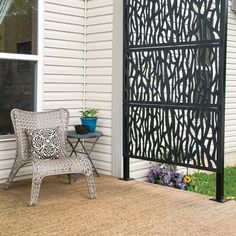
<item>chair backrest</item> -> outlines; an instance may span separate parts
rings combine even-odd
[[[27,129],[31,130],[49,128],[53,128],[60,127],[63,133],[61,139],[61,140],[66,146],[67,129],[69,117],[69,112],[65,109],[57,109],[52,111],[42,112],[35,112],[25,111],[17,109],[13,109],[11,112],[11,118],[13,125],[16,137],[16,145],[17,157],[26,161],[29,160],[30,162],[30,158],[29,149],[30,151],[29,143],[26,131]]]

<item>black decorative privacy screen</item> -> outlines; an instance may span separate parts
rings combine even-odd
[[[224,23],[226,19],[224,0],[126,0],[124,6],[124,122],[124,157],[136,158],[174,164],[213,171],[220,171],[220,167],[224,138],[223,134],[224,114],[225,60],[225,40]]]

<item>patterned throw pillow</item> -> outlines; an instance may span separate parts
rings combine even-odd
[[[29,139],[29,143],[31,148],[31,155],[33,159],[56,159],[60,157],[61,155],[61,145],[59,127],[55,128],[50,128],[31,130],[27,130],[27,134]]]

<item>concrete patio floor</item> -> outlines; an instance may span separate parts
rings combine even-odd
[[[32,208],[26,206],[29,200],[30,192],[31,180],[26,180],[13,183],[9,191],[0,190],[0,235],[18,235],[22,236],[47,235],[103,235],[192,235],[236,235],[236,202],[232,201],[222,204],[211,201],[205,196],[183,191],[136,181],[126,182],[107,176],[95,177],[97,192],[97,199],[91,200],[87,198],[87,189],[85,178],[81,175],[80,179],[70,185],[66,184],[67,180],[66,176],[46,178],[42,184],[40,197],[38,205]]]

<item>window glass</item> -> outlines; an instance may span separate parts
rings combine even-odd
[[[33,110],[35,101],[34,96],[35,98],[35,74],[36,62],[25,61],[5,60],[0,60],[0,135],[13,134],[13,130],[12,123],[10,117],[10,112],[13,108],[17,108],[25,110]]]
[[[37,54],[37,0],[0,0],[0,52],[12,53],[25,54]]]

